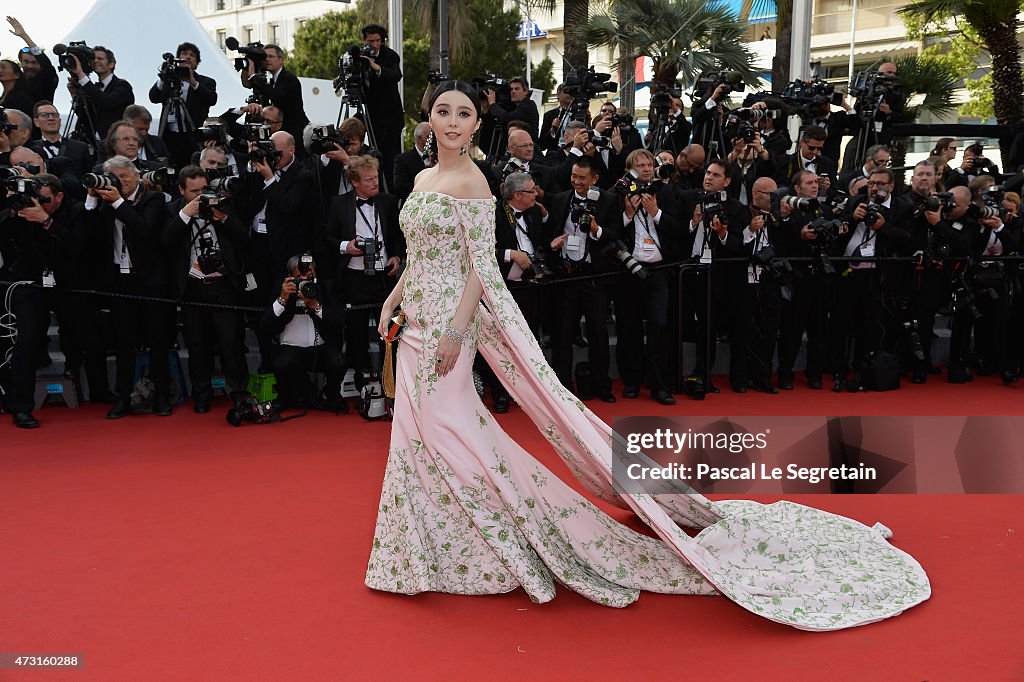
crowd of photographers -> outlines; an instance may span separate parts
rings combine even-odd
[[[978,145],[966,146],[961,167],[949,168],[958,141],[941,138],[930,159],[916,165],[905,191],[889,166],[890,124],[904,105],[894,65],[886,63],[856,81],[856,107],[822,81],[794,82],[782,96],[750,94],[741,108],[729,109],[726,97],[743,86],[732,73],[705,74],[698,83],[688,119],[678,90],[655,89],[646,136],[639,134],[631,112],[604,101],[593,118],[590,108],[616,87],[592,68],[570,72],[556,94],[558,106],[541,116],[524,78],[483,77],[477,82],[484,114],[478,164],[496,196],[496,258],[530,326],[547,349],[560,381],[583,398],[613,402],[608,316],[614,317],[616,363],[626,398],[638,398],[644,386],[653,400],[669,406],[681,392],[698,398],[719,389],[707,380],[720,339],[730,342],[729,381],[732,391],[793,389],[797,356],[806,335],[805,379],[811,388],[855,391],[907,375],[917,384],[938,372],[931,359],[936,315],[953,315],[949,381],[964,382],[975,370],[1017,381],[1024,317],[1017,263],[992,257],[1015,255],[1021,238],[1020,175],[1002,177]],[[346,410],[341,379],[351,367],[360,390],[380,371],[373,318],[401,272],[406,251],[397,216],[417,174],[436,160],[428,124],[415,127],[413,148],[400,154],[399,56],[384,45],[388,32],[377,24],[363,28],[364,43],[342,54],[336,84],[350,114],[338,127],[311,125],[303,110],[301,88],[275,45],[228,43],[242,55],[235,64],[252,97],[218,114],[216,82],[199,73],[200,49],[187,42],[165,56],[148,96],[159,116],[136,102],[132,85],[117,77],[111,49],[78,43],[54,46],[72,96],[72,111],[61,112],[51,103],[59,80],[54,66],[13,18],[14,32],[26,41],[14,80],[5,80],[0,127],[0,280],[4,281],[3,403],[18,427],[33,428],[36,370],[48,363],[47,328],[54,311],[69,377],[85,371],[91,401],[109,403],[108,419],[137,413],[140,390],[155,415],[171,415],[174,360],[179,328],[188,351],[192,406],[198,414],[211,410],[215,357],[219,357],[233,422],[270,419],[274,410],[248,395],[249,372],[275,373],[283,404]],[[498,412],[508,411],[510,398],[485,364],[477,367]],[[247,366],[245,326],[256,331],[260,367]],[[793,153],[787,120],[793,115],[803,123]],[[695,341],[696,357],[685,363],[679,351],[683,339]],[[106,365],[109,350],[116,352],[115,383],[109,386]],[[323,372],[325,384],[313,390],[310,371]],[[576,346],[585,347],[589,362],[574,364]],[[101,298],[69,289],[114,292]],[[139,363],[141,348],[148,350],[148,372]]]

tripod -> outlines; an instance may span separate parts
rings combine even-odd
[[[680,150],[675,149],[675,145],[670,130],[671,126],[666,115],[657,110],[652,118],[650,127],[651,133],[647,146],[648,149],[655,153],[662,150],[667,139],[671,144],[671,148],[674,158]]]
[[[163,81],[167,88],[168,96],[161,113],[158,135],[168,144],[168,151],[175,166],[180,168],[188,164],[196,147],[194,136],[196,127],[182,98],[183,81],[179,80]],[[171,130],[172,122],[178,130]]]
[[[71,111],[66,122],[62,136],[66,138],[78,139],[88,146],[90,156],[94,161],[97,157],[97,148],[100,138],[93,121],[88,100],[78,91],[76,86],[72,99]]]

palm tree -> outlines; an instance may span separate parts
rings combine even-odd
[[[1024,121],[1024,79],[1021,72],[1020,46],[1017,40],[1018,22],[1017,15],[1024,7],[1022,0],[915,0],[898,11],[905,16],[913,16],[930,22],[960,16],[977,31],[991,56],[992,62],[994,104],[995,115],[1000,124],[1012,124]]]
[[[641,56],[651,57],[653,69],[652,84],[676,85],[679,79],[688,84],[693,83],[697,75],[704,71],[725,70],[739,72],[747,83],[757,82],[752,54],[743,43],[745,28],[724,6],[699,0],[617,0],[577,24],[574,32],[587,44],[593,46],[607,46],[617,49],[620,60],[632,61]]]
[[[473,20],[469,2],[462,0],[448,1],[448,49],[451,57],[458,58],[463,57],[468,53],[473,42],[479,39],[478,28]],[[418,26],[429,27],[430,42],[429,61],[431,68],[439,68],[441,47],[440,47],[438,0],[405,0],[403,9],[406,17],[413,20]],[[386,24],[388,13],[388,0],[360,0],[357,9],[362,10],[370,20]]]
[[[741,23],[746,23],[751,15],[762,16],[774,11],[776,17],[775,26],[776,49],[772,62],[772,92],[782,93],[790,81],[790,58],[792,27],[792,17],[793,7],[792,0],[743,0],[741,7],[740,16]]]

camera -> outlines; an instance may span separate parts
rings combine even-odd
[[[771,245],[766,245],[758,251],[753,254],[751,258],[754,265],[762,267],[770,277],[790,277],[795,276],[795,272],[790,262],[785,258],[778,256]]]
[[[376,267],[382,245],[378,240],[370,238],[360,237],[357,236],[354,240],[355,246],[363,252],[363,271],[365,275],[370,276],[376,275],[378,271]]]
[[[701,202],[701,208],[704,224],[709,227],[715,217],[718,217],[721,223],[726,224],[727,220],[724,203],[727,199],[727,193],[724,191],[703,191],[702,189],[700,198]]]
[[[207,179],[212,182],[212,181],[220,179],[235,178],[239,175],[239,170],[237,165],[228,165],[223,167],[203,169]]]
[[[276,149],[273,141],[268,139],[255,141],[256,147],[250,151],[249,156],[251,162],[256,163],[266,163],[272,167],[276,165],[277,160],[284,156],[281,151]]]
[[[568,113],[570,120],[585,122],[589,121],[590,100],[601,95],[606,92],[613,93],[617,91],[618,87],[616,83],[610,81],[611,75],[607,73],[598,73],[592,65],[590,68],[582,67],[565,73],[563,87],[563,92],[573,97]]]
[[[836,91],[835,85],[820,78],[816,78],[808,83],[798,79],[788,85],[782,94],[783,101],[791,105],[802,118],[813,118],[816,114],[816,109],[824,104],[840,106],[844,97],[841,92]]]
[[[695,84],[693,95],[694,99],[699,99],[706,96],[710,97],[719,85],[725,86],[722,90],[721,97],[726,97],[733,92],[741,92],[745,90],[745,83],[741,73],[733,71],[725,72],[707,72],[699,76]]]
[[[196,238],[198,250],[197,264],[204,275],[210,275],[216,273],[223,273],[226,269],[226,262],[222,252],[216,244],[212,232],[207,228],[203,228],[198,234]],[[200,198],[200,204],[199,215],[212,221],[212,208],[221,199],[216,195],[202,194]],[[203,215],[205,209],[210,215]]]
[[[427,82],[430,84],[437,84],[449,79],[442,74],[440,70],[432,70],[434,69],[428,71],[427,78]]]
[[[866,226],[870,227],[874,225],[880,215],[883,208],[882,204],[872,199],[868,201],[865,205],[867,211],[863,220]]]
[[[32,206],[34,200],[41,204],[48,203],[50,199],[41,195],[39,191],[44,184],[35,178],[25,178],[20,177],[12,177],[6,180],[3,187],[11,194],[7,199],[7,205],[11,212],[17,212]]]
[[[481,99],[485,99],[485,90],[490,90],[495,93],[496,105],[506,109],[511,108],[511,91],[510,89],[511,81],[493,73],[489,73],[472,78],[472,84],[477,88],[481,95]]]
[[[501,170],[502,181],[506,180],[511,174],[519,172],[526,172],[522,161],[514,157],[509,159],[509,160]]]
[[[617,113],[611,116],[610,120],[613,126],[617,126],[623,128],[627,128],[632,127],[634,119],[632,115],[628,114],[619,114]]]
[[[252,396],[246,396],[238,402],[236,406],[228,411],[226,419],[229,424],[238,427],[244,423],[265,424],[281,420],[280,411],[280,404],[277,400],[261,402]]]
[[[849,94],[857,99],[855,109],[863,119],[870,120],[885,97],[890,94],[900,94],[895,75],[879,73],[875,70],[866,70],[857,73],[855,77],[851,79],[849,86]]]
[[[310,143],[310,153],[314,155],[321,155],[335,150],[337,145],[345,148],[346,142],[334,125],[325,125],[323,126],[317,126],[312,128],[312,135]]]
[[[76,57],[83,71],[87,75],[92,73],[95,54],[93,48],[89,47],[85,41],[74,41],[66,45],[61,43],[55,44],[53,50],[54,54],[58,55],[58,69],[70,71],[74,69]]]
[[[818,199],[792,196],[782,196],[779,200],[781,205],[787,205],[792,211],[805,212],[809,212],[819,207],[819,203]]]
[[[0,107],[0,131],[4,134],[10,134],[14,130],[16,126],[10,122],[7,116],[5,109],[2,107]]]
[[[198,216],[206,220],[211,221],[215,220],[214,213],[215,209],[223,213],[226,207],[227,199],[217,192],[206,191],[199,196],[199,209]]]
[[[918,212],[929,211],[938,211],[951,210],[956,207],[956,202],[951,192],[939,192],[930,196],[918,198],[916,208]]]
[[[228,144],[227,127],[225,124],[219,123],[217,124],[212,124],[197,129],[200,144],[204,145],[208,142],[213,142],[226,148]]]
[[[647,279],[648,273],[641,263],[638,262],[627,249],[625,244],[621,240],[617,240],[607,244],[602,248],[602,252],[620,261],[629,273],[641,279]]]
[[[536,253],[530,253],[529,256],[531,263],[531,267],[522,273],[522,280],[537,282],[547,277],[551,277],[555,274],[547,265],[544,261],[542,256]]]
[[[596,206],[601,196],[601,191],[597,186],[593,186],[588,189],[586,199],[572,208],[570,212],[570,219],[577,225],[580,230],[590,232],[592,225],[593,214],[596,210]]]
[[[753,144],[757,134],[757,129],[748,122],[743,121],[740,117],[735,116],[735,112],[729,112],[723,131],[726,140],[733,141],[731,140],[741,139],[747,144]]]
[[[183,80],[188,79],[190,75],[190,69],[186,64],[184,60],[177,59],[174,54],[169,52],[161,54],[163,61],[158,71],[158,78],[165,83],[179,83]]]
[[[236,176],[223,176],[216,177],[209,181],[207,188],[209,192],[218,194],[224,200],[226,200],[237,192],[240,186],[240,179]]]
[[[984,146],[982,143],[978,142],[966,147],[965,151],[970,151],[976,155],[971,160],[971,169],[974,173],[979,174],[986,173],[996,175],[996,166],[992,161],[983,156]]]
[[[676,170],[674,161],[665,161],[660,156],[656,156],[656,177],[666,181],[672,178]]]
[[[176,174],[176,169],[169,167],[163,167],[144,172],[141,176],[141,180],[146,183],[163,186],[174,179]]]
[[[82,183],[86,189],[106,189],[111,188],[121,190],[121,184],[119,179],[111,173],[102,173],[100,174],[92,173],[83,174]]]
[[[338,57],[337,64],[339,75],[333,80],[335,91],[345,90],[344,102],[356,107],[361,103],[363,95],[362,88],[364,79],[370,68],[368,61],[362,57],[372,57],[372,49],[367,45],[360,45],[352,44]]]
[[[635,169],[627,172],[615,185],[615,191],[625,197],[648,194],[653,195],[657,194],[657,189],[654,185],[644,182],[639,179],[639,174]]]
[[[244,56],[234,59],[234,67],[236,71],[243,71],[247,69],[250,62],[254,64],[256,72],[260,72],[265,70],[265,65],[266,53],[263,44],[258,41],[242,46],[235,37],[228,37],[225,41],[225,46],[230,50],[236,51]]]

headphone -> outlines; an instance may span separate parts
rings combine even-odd
[[[382,42],[386,42],[388,38],[388,34],[387,30],[384,26],[377,24],[368,24],[361,29],[362,38],[365,40],[368,34],[380,34],[382,38]]]

